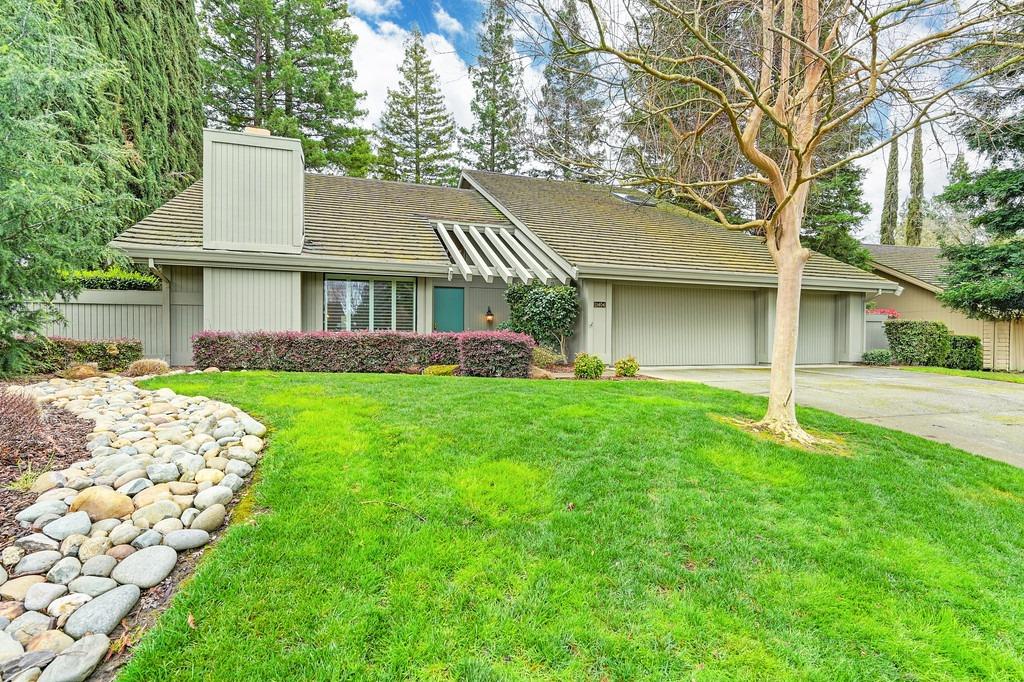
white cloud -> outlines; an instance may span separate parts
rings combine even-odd
[[[368,17],[378,17],[390,14],[400,6],[402,0],[350,0],[348,7],[350,14]]]
[[[433,16],[439,30],[443,33],[449,36],[454,36],[462,33],[464,28],[460,21],[447,12],[443,6],[436,1],[433,6]]]
[[[366,124],[372,126],[377,123],[383,111],[388,88],[398,85],[399,76],[398,69],[404,56],[404,43],[410,32],[390,21],[384,21],[372,24],[356,15],[349,19],[350,28],[358,38],[353,53],[353,61],[357,75],[355,84],[356,89],[367,94],[361,105],[367,111]],[[460,57],[451,42],[444,36],[434,32],[423,35],[424,43],[449,109],[460,126],[468,126],[471,122],[470,102],[473,94],[466,63]]]

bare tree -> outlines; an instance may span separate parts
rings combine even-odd
[[[790,440],[807,443],[815,440],[799,426],[795,413],[795,367],[802,275],[810,253],[799,241],[809,187],[814,180],[880,148],[919,127],[956,114],[957,95],[980,85],[986,77],[1024,62],[1024,37],[1012,26],[1024,13],[1024,5],[996,0],[616,0],[579,0],[587,25],[569,34],[548,0],[519,0],[518,13],[523,26],[539,35],[551,33],[568,53],[593,55],[601,81],[622,89],[633,73],[673,87],[659,89],[661,111],[697,113],[673,116],[673,134],[681,146],[715,148],[723,133],[749,165],[749,171],[719,177],[711,175],[650,177],[640,165],[638,175],[625,181],[646,186],[659,185],[705,209],[727,228],[762,233],[777,270],[778,289],[768,410],[756,427]],[[872,126],[874,142],[824,163],[816,163],[823,142],[853,124]],[[730,187],[758,187],[770,199],[755,211],[736,219],[719,201]],[[1000,53],[982,72],[962,70],[962,64],[982,53]],[[659,40],[658,27],[672,27],[673,40]],[[675,101],[664,101],[664,93],[675,93]],[[717,136],[710,145],[703,144],[709,134]]]

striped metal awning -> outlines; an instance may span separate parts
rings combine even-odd
[[[517,229],[493,225],[467,224],[437,221],[434,228],[451,261],[449,276],[460,274],[468,282],[476,274],[489,283],[497,276],[509,284],[517,278],[527,284],[534,281],[548,284],[555,280],[565,284],[573,277],[547,251],[530,236]]]

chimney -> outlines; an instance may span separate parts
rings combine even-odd
[[[304,159],[300,140],[271,136],[266,129],[246,127],[243,133],[210,129],[204,130],[203,187],[203,249],[290,254],[300,254],[303,244],[303,199]]]

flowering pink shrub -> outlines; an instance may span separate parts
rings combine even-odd
[[[881,315],[886,315],[888,319],[901,319],[901,313],[895,309],[887,308],[874,308],[866,311],[868,314]]]
[[[223,369],[260,369],[282,371],[399,373],[414,367],[449,364],[461,366],[460,373],[478,376],[527,376],[533,340],[528,336],[506,332],[477,332],[420,334],[407,332],[230,332],[203,331],[193,335],[193,359],[198,367],[214,366]],[[524,354],[526,358],[525,366],[520,359]]]

